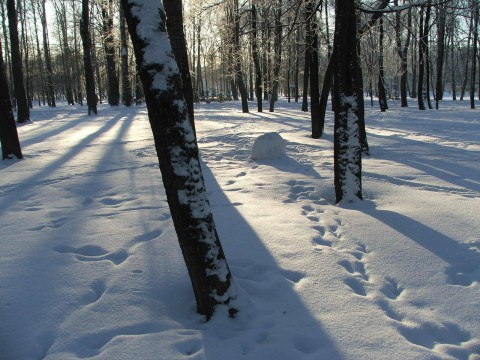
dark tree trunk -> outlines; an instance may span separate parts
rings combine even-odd
[[[443,94],[444,90],[443,83],[443,72],[445,52],[445,10],[443,5],[438,5],[436,9],[437,13],[437,51],[436,74],[436,87],[435,108],[439,110],[439,101],[443,100]]]
[[[360,133],[357,113],[358,109],[358,92],[362,90],[358,88],[358,73],[357,36],[355,6],[355,0],[335,0],[335,7],[336,12],[333,58],[335,117],[334,144],[334,159],[335,191],[337,203],[343,200],[352,201],[356,198],[362,199],[361,165],[361,148]]]
[[[304,61],[304,66],[303,89],[302,106],[301,110],[308,113],[308,92],[310,76],[311,58],[311,44],[312,40],[310,37],[311,32],[306,30],[306,39]],[[310,19],[306,14],[306,22],[305,26],[307,30],[310,26]]]
[[[379,60],[378,58],[379,72],[378,86],[379,96],[379,103],[381,112],[385,112],[388,108],[385,88],[384,79],[384,72],[383,47],[384,35],[383,16],[379,21]]]
[[[46,10],[45,6],[46,0],[42,0],[42,10],[40,14],[41,19],[42,23],[43,33],[44,53],[46,69],[47,91],[47,98],[51,107],[56,107],[55,93],[53,81],[53,71],[49,45],[48,30],[47,21]]]
[[[273,76],[272,95],[270,100],[269,109],[270,113],[274,111],[274,105],[278,98],[278,93],[279,79],[281,66],[282,44],[282,26],[281,22],[282,4],[282,0],[277,0],[277,7],[274,12],[275,20],[275,26],[274,53],[274,63]]]
[[[125,18],[123,12],[124,11],[120,11],[120,29],[121,51],[121,59],[122,93],[122,102],[126,107],[130,107],[133,101],[132,94],[132,88],[130,79],[128,59],[128,50],[126,29]]]
[[[22,123],[30,120],[30,112],[23,80],[24,80],[24,76],[22,66],[22,60],[21,56],[17,23],[17,16],[15,8],[15,0],[7,0],[7,14],[9,22],[10,37],[12,69],[14,84],[14,89],[17,107],[17,122]]]
[[[470,81],[470,103],[471,109],[475,109],[475,91],[476,65],[477,59],[478,37],[478,31],[479,13],[479,9],[478,0],[473,0],[472,5],[473,16],[474,20],[473,33],[473,40],[472,59],[472,63]]]
[[[94,74],[92,65],[91,54],[91,38],[89,26],[89,0],[82,0],[82,17],[80,20],[80,31],[82,39],[83,45],[83,55],[85,76],[87,99],[88,115],[97,114],[97,103],[98,97],[95,92]]]
[[[319,106],[319,117],[321,133],[323,134],[325,121],[326,112],[328,100],[328,96],[332,87],[333,79],[333,60],[334,62],[332,55],[330,57],[324,77],[320,99]]]
[[[118,106],[120,101],[119,86],[115,63],[115,47],[113,31],[113,0],[104,0],[102,8],[103,32],[104,37],[103,42],[106,59],[107,76],[108,84],[108,102],[110,106]]]
[[[138,70],[144,87],[148,112],[163,181],[174,225],[194,290],[198,312],[206,316],[208,320],[213,314],[217,305],[228,304],[236,294],[232,293],[231,275],[215,226],[212,214],[210,210],[199,160],[197,143],[189,121],[187,108],[178,104],[185,103],[181,83],[180,74],[172,68],[165,72],[165,61],[175,63],[166,35],[165,16],[162,4],[158,2],[158,11],[152,11],[150,3],[147,10],[139,3],[132,0],[121,1],[134,47]],[[145,49],[152,45],[151,41],[162,41],[167,42],[161,48],[160,54],[145,61]],[[160,21],[149,37],[140,37],[137,33],[138,25],[144,22],[150,25],[155,21]],[[166,84],[154,86],[154,76],[163,76]],[[232,317],[237,310],[230,308],[229,312]],[[135,13],[131,10],[135,5]],[[142,14],[138,18],[135,14]]]
[[[178,0],[164,0],[163,2],[166,14],[167,14],[167,29],[172,49],[178,65],[181,74],[183,85],[183,90],[188,110],[189,120],[195,133],[194,114],[193,87],[189,69],[187,46],[183,26],[183,22],[182,1]]]
[[[400,12],[395,14],[396,18],[395,25],[395,33],[397,52],[399,56],[400,60],[400,69],[401,73],[400,82],[400,89],[401,107],[408,107],[407,94],[407,84],[408,70],[407,66],[408,64],[407,59],[411,36],[412,18],[412,10],[409,8],[407,16],[407,33],[406,38],[404,43],[402,45],[401,32],[401,23]],[[393,5],[398,6],[398,0],[395,0]]]
[[[263,100],[262,77],[262,73],[261,69],[259,56],[258,52],[257,35],[257,12],[255,2],[252,2],[252,15],[251,13],[252,19],[251,21],[252,25],[252,55],[254,64],[255,72],[255,93],[257,101],[257,111],[262,113],[263,109]]]
[[[311,41],[311,48],[310,52],[311,58],[309,75],[310,73],[310,86],[311,108],[311,121],[312,131],[311,136],[316,139],[321,137],[323,129],[319,115],[319,100],[320,96],[319,89],[319,72],[318,45],[317,24],[315,12],[315,0],[308,0],[306,7],[306,15],[309,18],[307,31],[310,32],[308,37]]]
[[[59,23],[60,30],[62,37],[63,56],[64,68],[65,73],[64,80],[67,103],[70,105],[74,105],[75,103],[72,89],[74,84],[72,76],[72,63],[73,61],[71,51],[69,44],[67,25],[67,19],[65,2],[63,1],[58,3],[54,2],[56,10],[57,19]]]
[[[417,90],[418,104],[419,110],[426,110],[424,102],[424,73],[426,60],[425,59],[426,46],[425,41],[426,40],[424,32],[424,9],[422,8],[420,13],[419,32],[419,40],[418,49],[419,53],[418,70],[418,86]]]
[[[0,40],[0,144],[2,148],[2,159],[8,159],[12,154],[19,159],[23,158],[14,117],[9,93],[8,84],[5,65],[3,60],[2,45]]]

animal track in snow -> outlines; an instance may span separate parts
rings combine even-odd
[[[96,245],[88,245],[78,248],[76,248],[64,245],[60,245],[53,248],[54,251],[65,254],[70,254],[74,255],[77,260],[86,262],[109,261],[116,265],[118,265],[122,263],[128,258],[128,254],[125,250],[121,249],[115,252],[109,253],[101,247]]]
[[[106,285],[104,281],[99,279],[98,279],[93,282],[92,282],[90,286],[90,290],[83,297],[83,301],[85,305],[96,303],[103,295],[106,291]]]

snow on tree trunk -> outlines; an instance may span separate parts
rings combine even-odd
[[[361,183],[361,147],[358,110],[358,92],[362,90],[357,88],[358,61],[356,47],[356,21],[354,0],[336,0],[336,19],[333,55],[334,59],[334,82],[335,122],[334,145],[334,164],[336,201],[352,201],[357,198],[362,198]]]
[[[212,316],[216,306],[220,304],[228,304],[235,295],[231,283],[231,275],[216,229],[208,201],[198,155],[198,148],[193,130],[189,121],[187,108],[183,93],[180,74],[166,33],[164,8],[160,1],[140,0],[121,0],[134,48],[138,69],[144,89],[147,107],[163,181],[173,221],[195,294],[198,313],[206,315],[207,320]],[[237,311],[229,308],[230,316]]]

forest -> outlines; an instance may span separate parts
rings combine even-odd
[[[479,0],[304,0],[188,0],[1,0],[0,71],[0,141],[2,149],[0,196],[0,247],[0,359],[261,359],[477,359],[480,354],[480,335],[478,305],[480,271],[478,227],[479,183],[478,105],[480,98],[478,39]]]

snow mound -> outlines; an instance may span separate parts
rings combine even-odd
[[[259,136],[255,140],[252,149],[251,154],[251,158],[255,160],[260,159],[274,159],[279,158],[285,156],[286,141],[276,132],[270,132]]]

